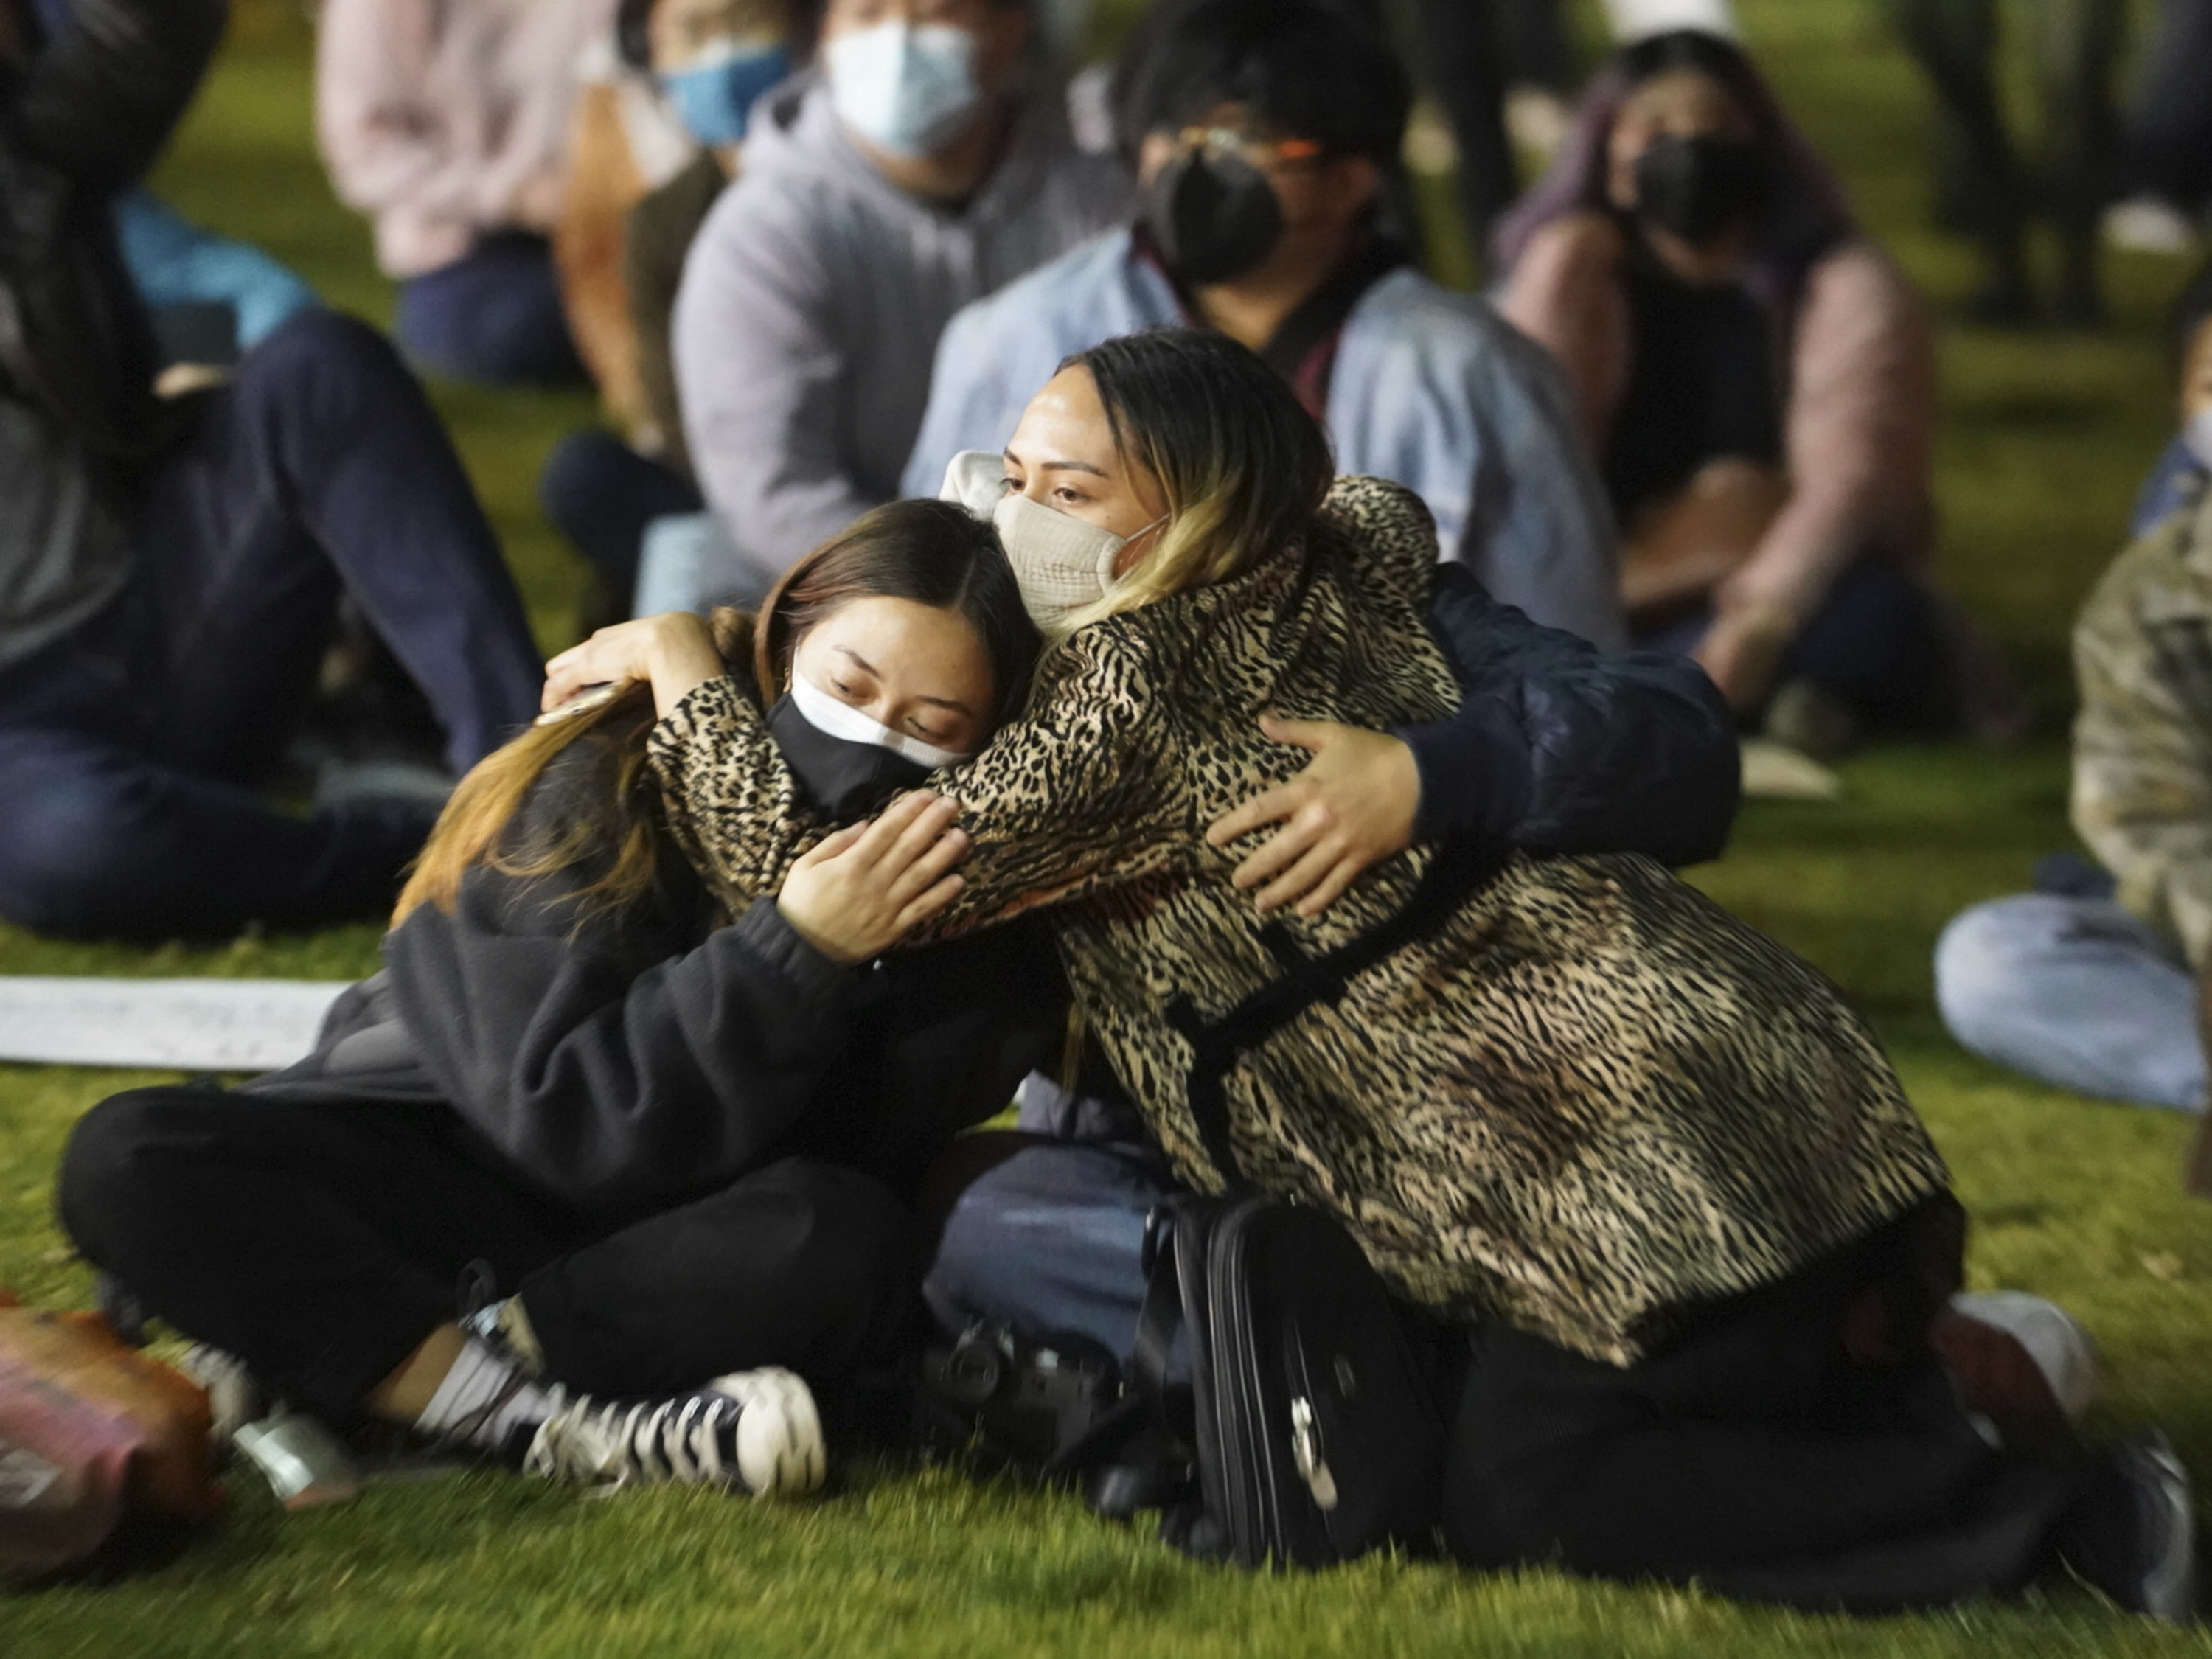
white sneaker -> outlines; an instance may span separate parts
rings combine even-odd
[[[193,1343],[175,1360],[175,1367],[207,1393],[210,1411],[210,1441],[219,1455],[227,1452],[234,1443],[240,1428],[269,1413],[274,1403],[242,1361],[232,1354],[204,1343]]]
[[[2123,250],[2172,256],[2185,256],[2195,252],[2199,238],[2198,226],[2182,210],[2157,195],[2140,194],[2113,204],[2103,211],[2100,226],[2107,244]]]
[[[817,1490],[824,1480],[825,1449],[817,1408],[805,1382],[789,1370],[772,1367],[724,1376],[697,1393],[641,1402],[604,1402],[584,1395],[564,1404],[537,1430],[523,1464],[528,1473],[598,1486],[661,1483],[718,1485],[756,1495],[801,1496]]]

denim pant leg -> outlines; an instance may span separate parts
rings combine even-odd
[[[702,614],[722,604],[753,610],[761,605],[780,574],[760,570],[744,559],[717,513],[708,510],[662,517],[647,526],[641,544],[632,614],[642,617],[673,611],[690,611]]]
[[[2150,927],[2111,901],[2027,893],[1978,905],[1953,919],[1935,952],[1937,999],[1946,1025],[1960,1043],[1978,1054],[2045,1082],[2092,1096],[2194,1112],[2203,1109],[2207,1069],[2197,1029],[2195,980],[2172,946]]]
[[[274,759],[309,689],[342,585],[428,699],[445,732],[449,762],[464,770],[535,716],[543,672],[512,578],[465,472],[419,385],[380,334],[354,319],[315,311],[296,316],[242,360],[234,384],[206,401],[191,438],[160,468],[141,521],[139,584],[156,660],[149,668],[162,757],[190,772],[239,778]]]
[[[1181,1189],[1158,1148],[1139,1139],[1078,1139],[1071,1136],[1030,1146],[966,1188],[946,1220],[937,1256],[923,1282],[923,1297],[938,1325],[951,1336],[981,1321],[1002,1323],[1032,1339],[1077,1334],[1100,1343],[1127,1367],[1133,1362],[1135,1328],[1146,1291],[1141,1252],[1146,1218],[1155,1204]],[[1082,1132],[1070,1115],[1054,1127]],[[1036,1124],[1025,1103],[1024,1127]]]
[[[485,235],[470,253],[441,269],[406,280],[400,287],[394,331],[410,359],[438,375],[483,385],[582,384],[587,379],[566,318],[549,240],[522,231]]]
[[[404,866],[419,849],[434,814],[420,802],[363,800],[304,818],[278,810],[246,787],[164,763],[149,735],[146,708],[161,695],[135,672],[137,607],[131,595],[29,662],[0,673],[0,917],[39,933],[66,937],[149,939],[230,936],[252,920],[290,927],[365,918],[388,908]]]
[[[653,521],[667,516],[701,512],[704,504],[695,485],[665,464],[639,453],[611,433],[595,428],[572,434],[555,448],[539,475],[538,495],[548,519],[610,583],[627,593],[635,588],[645,534]]]

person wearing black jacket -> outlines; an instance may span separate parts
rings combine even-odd
[[[301,313],[245,356],[219,390],[157,397],[161,361],[150,321],[119,260],[112,222],[114,200],[143,177],[191,100],[226,21],[223,0],[64,0],[48,37],[28,0],[0,0],[0,918],[56,935],[154,938],[228,933],[249,921],[300,927],[380,910],[431,820],[422,805],[374,797],[300,818],[275,810],[258,795],[313,684],[345,592],[429,699],[456,771],[470,766],[532,714],[540,665],[494,535],[422,392],[381,337],[358,321],[318,311]]]
[[[1041,933],[868,966],[912,924],[959,848],[921,796],[823,848],[779,896],[725,915],[665,834],[641,767],[646,716],[632,697],[532,730],[464,781],[402,900],[380,972],[341,998],[307,1060],[238,1089],[139,1089],[96,1106],[73,1133],[58,1182],[64,1223],[88,1255],[151,1312],[243,1363],[259,1383],[335,1426],[380,1416],[566,1477],[720,1479],[753,1491],[802,1489],[821,1477],[822,1437],[816,1406],[897,1341],[912,1296],[905,1200],[945,1139],[1002,1108],[1018,1079],[1059,1042],[1066,994]],[[1024,693],[1037,643],[989,526],[928,501],[883,508],[794,570],[754,656],[781,738],[825,808],[855,816],[923,769],[884,743],[974,745]],[[823,730],[877,719],[874,742]],[[743,634],[725,632],[718,663],[744,659]]]

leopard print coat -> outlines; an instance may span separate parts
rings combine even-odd
[[[1257,1187],[1334,1215],[1401,1292],[1449,1316],[1497,1316],[1597,1358],[1628,1364],[1665,1330],[1672,1310],[1775,1280],[1947,1187],[1946,1170],[1872,1036],[1821,975],[1642,856],[1515,858],[1423,939],[1354,978],[1340,1002],[1314,1007],[1247,1053],[1226,1081],[1237,1160]],[[962,801],[973,843],[961,896],[928,936],[957,934],[1050,905],[1070,981],[1116,1071],[1186,1181],[1219,1188],[1185,1098],[1190,1048],[1165,1012],[1184,993],[1210,1020],[1277,975],[1252,902],[1228,880],[1241,850],[1208,848],[1206,826],[1308,758],[1261,736],[1262,710],[1382,727],[1443,717],[1459,692],[1424,620],[1437,553],[1426,510],[1396,485],[1347,478],[1335,487],[1311,546],[1280,549],[1241,576],[1095,623],[1048,654],[1030,708],[969,765],[932,781]],[[654,732],[651,751],[678,834],[736,904],[777,890],[793,860],[820,834],[750,702],[726,679],[698,687]],[[1286,921],[1310,955],[1341,945],[1399,909],[1431,855],[1419,848],[1375,866],[1324,916]]]

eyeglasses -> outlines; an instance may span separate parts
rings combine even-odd
[[[1240,155],[1256,167],[1303,165],[1316,163],[1326,156],[1324,146],[1317,141],[1308,139],[1271,140],[1259,137],[1233,127],[1194,125],[1183,128],[1175,137],[1178,147],[1188,151],[1203,148]]]

